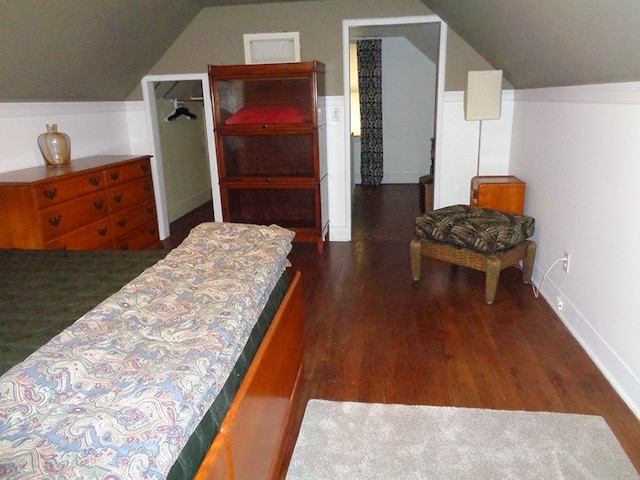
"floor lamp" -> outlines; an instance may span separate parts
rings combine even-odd
[[[469,71],[465,90],[464,103],[465,120],[470,121],[479,121],[478,146],[477,171],[476,175],[480,175],[480,164],[482,129],[482,122],[485,120],[496,120],[500,118],[501,114],[502,92],[502,70],[489,70],[485,71]]]

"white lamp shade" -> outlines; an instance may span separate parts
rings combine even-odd
[[[490,70],[486,71],[469,71],[468,74],[464,100],[465,120],[469,121],[476,120],[496,120],[500,118],[501,114],[502,86],[502,70]]]

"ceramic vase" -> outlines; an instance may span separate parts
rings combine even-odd
[[[70,139],[68,135],[57,130],[57,124],[46,124],[47,132],[39,135],[38,140],[38,145],[47,166],[56,167],[70,164]]]

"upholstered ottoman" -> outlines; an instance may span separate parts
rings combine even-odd
[[[416,237],[410,243],[410,256],[413,281],[419,281],[421,272],[421,257],[431,258],[485,272],[485,293],[486,301],[489,305],[494,301],[501,270],[509,266],[514,266],[523,261],[523,283],[530,283],[535,257],[536,243],[527,239],[533,235],[535,227],[535,221],[532,217],[465,205],[456,205],[428,212],[416,218],[415,227]]]

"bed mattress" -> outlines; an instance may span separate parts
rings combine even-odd
[[[226,224],[207,224],[196,229],[182,245],[89,312],[0,378],[0,472],[14,477],[58,473],[77,475],[110,475],[114,478],[164,478],[167,474],[179,478],[191,475],[210,443],[259,341],[247,340],[255,329],[259,338],[268,327],[269,320],[257,321],[268,300],[285,271],[292,233],[278,227],[241,226]],[[188,440],[199,424],[204,433]],[[175,462],[183,449],[190,459]]]

